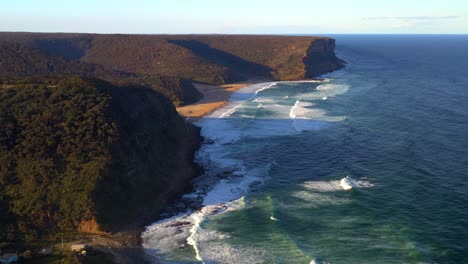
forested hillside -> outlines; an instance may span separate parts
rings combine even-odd
[[[281,80],[294,80],[312,77],[341,68],[344,62],[336,57],[334,51],[335,45],[334,40],[326,37],[292,36],[215,35],[118,35],[72,34],[6,33],[0,33],[0,38],[4,42],[17,44],[16,53],[9,51],[11,47],[3,47],[1,52],[11,58],[9,63],[0,63],[0,76],[24,76],[26,72],[48,73],[52,72],[67,73],[74,73],[102,78],[112,82],[119,81],[129,82],[149,86],[169,97],[177,105],[182,105],[196,101],[202,96],[191,86],[192,81],[220,84],[235,82],[257,77]]]
[[[42,238],[60,230],[94,232],[101,230],[110,230],[135,219],[147,210],[158,212],[167,200],[181,192],[187,185],[179,182],[187,182],[196,175],[192,161],[192,155],[199,141],[198,128],[184,122],[164,96],[146,88],[134,87],[118,87],[101,80],[78,77],[62,76],[51,78],[33,78],[9,81],[9,84],[0,86],[0,223],[0,241],[32,241]]]
[[[165,95],[177,106],[195,102],[201,98],[201,94],[197,91],[190,80],[172,76],[162,76],[158,74],[153,74],[133,73],[116,70],[111,67],[106,68],[102,65],[78,60],[73,60],[75,51],[64,47],[60,47],[60,43],[43,43],[36,46],[27,45],[21,42],[5,41],[0,41],[0,81],[7,82],[9,78],[40,75],[69,74],[74,74],[89,77],[98,77],[118,84],[146,86]]]
[[[343,67],[344,62],[335,56],[333,39],[318,37],[187,35],[111,35],[75,34],[0,33],[0,242],[57,242],[57,234],[82,232],[93,233],[121,230],[121,226],[133,226],[143,223],[148,215],[152,221],[168,201],[190,187],[190,179],[197,175],[197,168],[193,162],[193,154],[201,140],[198,128],[185,122],[177,113],[174,107],[195,102],[203,96],[194,87],[193,82],[220,84],[255,78],[269,78],[279,80],[294,80],[314,77]]]

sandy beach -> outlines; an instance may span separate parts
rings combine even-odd
[[[177,108],[178,113],[182,116],[186,117],[188,121],[193,122],[197,121],[202,117],[211,113],[227,104],[232,93],[242,88],[252,84],[271,81],[266,79],[254,79],[243,82],[235,83],[231,84],[217,85],[194,83],[194,86],[203,94],[203,98],[199,101],[193,104],[188,105]]]

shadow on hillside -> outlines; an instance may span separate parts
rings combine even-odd
[[[34,41],[35,47],[43,53],[49,56],[60,56],[66,59],[71,60],[78,60],[82,58],[85,54],[86,50],[89,46],[90,40],[88,39],[39,39]]]
[[[170,43],[175,44],[188,49],[198,56],[204,59],[217,64],[221,66],[229,68],[232,72],[241,75],[244,79],[252,76],[262,76],[269,77],[272,70],[270,67],[252,62],[246,60],[240,57],[218,49],[212,47],[206,44],[196,40],[189,40],[173,39],[167,41]]]

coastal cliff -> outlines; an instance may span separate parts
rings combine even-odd
[[[256,78],[279,80],[297,80],[314,77],[343,67],[343,61],[335,57],[335,40],[326,37],[300,36],[213,35],[125,35],[22,33],[0,33],[0,54],[3,62],[0,62],[0,77],[25,76],[37,74],[69,73],[104,79],[110,82],[148,86],[170,98],[176,107],[196,102],[202,95],[193,87],[192,82],[199,82],[213,84],[226,84]]]
[[[140,227],[156,219],[168,203],[191,188],[191,178],[198,176],[198,168],[193,161],[193,156],[201,141],[199,128],[187,123],[173,107],[197,102],[203,95],[194,87],[193,82],[220,84],[256,78],[280,80],[298,80],[315,77],[343,67],[344,62],[335,56],[335,40],[323,37],[188,35],[176,36],[12,33],[0,33],[0,223],[0,241],[27,243],[56,243],[65,233],[70,239],[83,232],[107,236],[123,231],[132,233],[130,246],[138,248]]]
[[[320,39],[312,42],[307,51],[306,55],[303,60],[305,67],[305,77],[308,78],[314,77],[337,70],[343,68],[345,64],[343,60],[338,58],[335,53],[335,39]]]
[[[77,231],[100,234],[121,230],[130,223],[137,226],[155,218],[160,210],[173,198],[190,188],[190,180],[197,175],[197,168],[193,162],[193,154],[200,142],[199,129],[183,120],[177,113],[169,100],[161,94],[143,87],[118,87],[101,80],[70,76],[58,78],[39,77],[27,79],[19,79],[0,86],[0,181],[2,188],[0,193],[2,208],[0,232],[0,241],[40,241],[50,243],[55,243],[54,234],[66,232],[71,234]]]

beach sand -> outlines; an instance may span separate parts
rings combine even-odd
[[[232,93],[242,88],[252,84],[271,81],[272,80],[260,79],[256,79],[238,83],[219,85],[204,84],[198,83],[194,83],[194,86],[203,94],[203,98],[196,103],[180,107],[177,108],[178,113],[189,121],[194,122],[198,120],[202,117],[211,113],[227,104]]]

